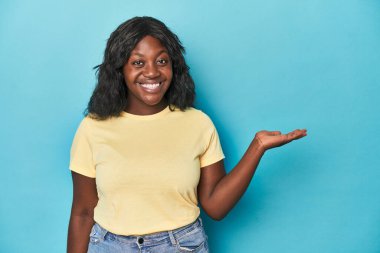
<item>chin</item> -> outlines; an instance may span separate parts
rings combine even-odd
[[[157,105],[164,101],[164,95],[160,94],[141,94],[140,99],[143,102],[148,105]]]
[[[160,104],[160,103],[164,101],[160,100],[153,100],[155,101],[149,100],[143,100],[144,103],[149,106],[156,106]]]

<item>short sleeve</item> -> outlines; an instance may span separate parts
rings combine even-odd
[[[95,178],[96,173],[94,164],[92,151],[88,136],[88,131],[86,125],[86,117],[80,124],[77,130],[72,143],[70,154],[70,163],[69,168],[73,171],[88,177]]]
[[[219,161],[225,158],[220,142],[218,133],[212,121],[207,116],[207,125],[204,136],[206,145],[205,151],[201,154],[200,158],[200,168],[210,165]]]

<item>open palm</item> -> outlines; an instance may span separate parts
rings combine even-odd
[[[268,131],[264,130],[257,133],[256,133],[255,137],[258,141],[263,147],[266,150],[284,145],[294,140],[299,139],[306,136],[307,134],[307,130],[305,129],[299,130],[301,129],[298,129],[293,131],[286,134],[283,134],[279,131]]]

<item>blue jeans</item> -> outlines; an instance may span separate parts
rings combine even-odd
[[[102,228],[99,224],[95,223],[91,231],[89,245],[87,253],[138,253],[179,253],[183,252],[188,253],[209,253],[208,248],[207,237],[204,231],[201,218],[198,218],[195,222],[180,228],[174,230],[139,236],[123,236],[114,234]]]

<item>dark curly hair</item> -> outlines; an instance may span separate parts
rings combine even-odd
[[[84,114],[100,120],[104,120],[111,117],[118,117],[125,108],[127,103],[127,95],[128,89],[125,83],[122,69],[129,59],[131,51],[133,50],[138,42],[146,36],[149,35],[159,40],[167,49],[172,63],[173,79],[164,97],[168,102],[171,111],[175,110],[171,106],[171,104],[183,111],[188,107],[193,106],[195,95],[195,90],[194,83],[189,73],[189,68],[186,63],[184,57],[185,50],[179,39],[163,22],[151,17],[134,17],[121,24],[111,35],[107,42],[103,62],[93,69],[97,69],[97,83]]]

